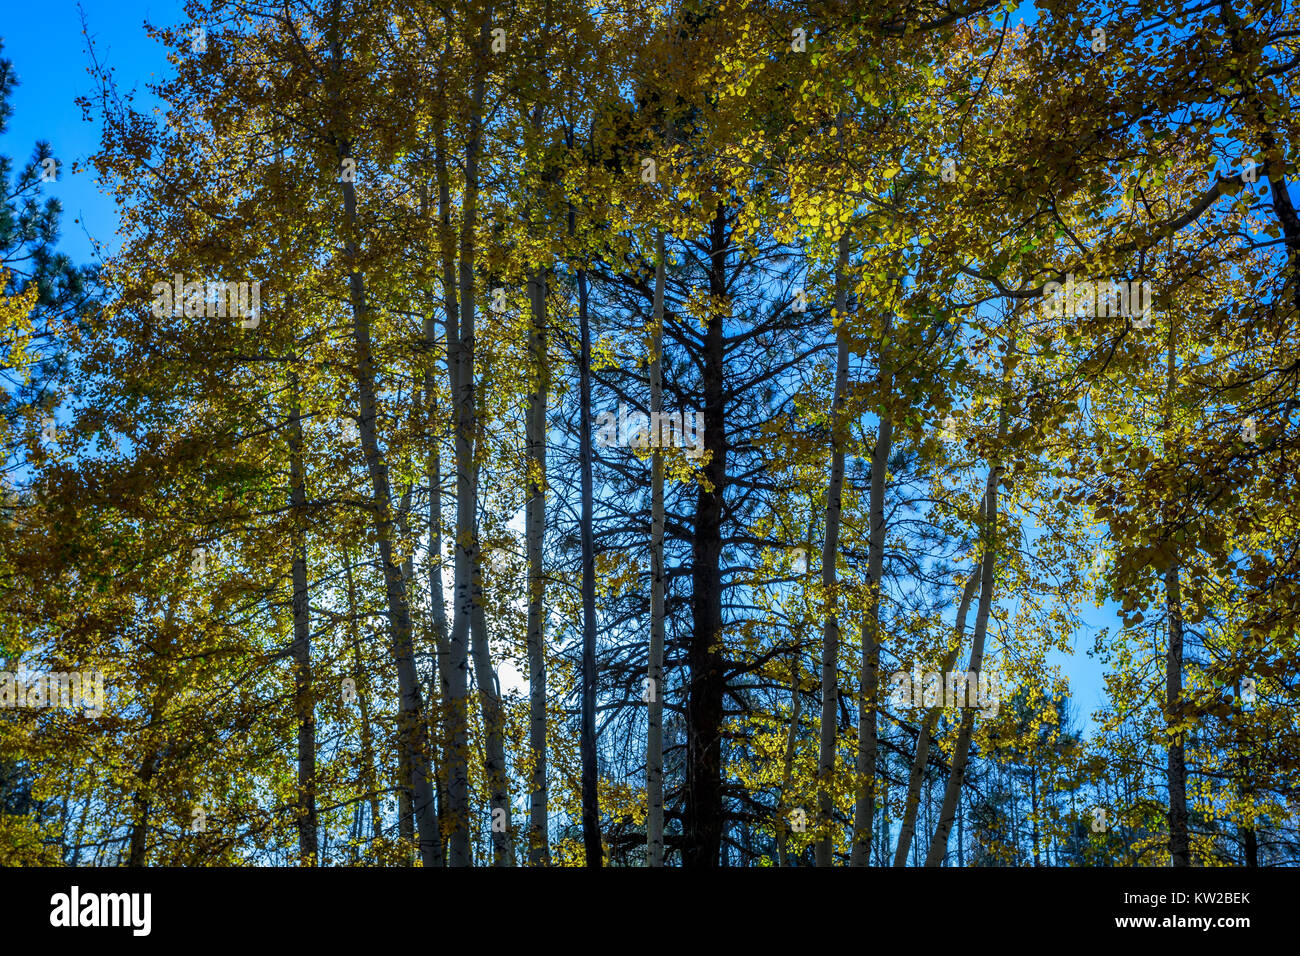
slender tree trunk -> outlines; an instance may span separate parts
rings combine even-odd
[[[428,451],[425,456],[425,479],[428,495],[426,570],[429,582],[430,620],[424,643],[430,649],[432,661],[427,687],[427,722],[431,748],[431,772],[434,784],[439,831],[442,836],[443,865],[446,865],[448,823],[444,760],[445,746],[443,713],[448,697],[447,670],[450,658],[449,630],[443,577],[441,422],[438,410],[437,371],[436,367],[437,341],[436,299],[431,289],[427,292],[427,307],[423,319],[424,354],[423,387],[415,412],[418,421],[422,411]],[[426,218],[430,212],[429,185],[422,180],[419,185],[421,218]],[[449,290],[450,297],[454,307],[454,290]]]
[[[1036,766],[1031,766],[1030,770],[1031,826],[1031,835],[1033,854],[1033,867],[1040,867],[1040,840],[1038,820],[1038,791],[1037,770]]]
[[[415,839],[414,832],[413,809],[410,788],[400,783],[397,790],[399,840],[402,846],[403,860],[403,865],[409,865],[413,863],[411,851]],[[410,768],[399,763],[399,781],[409,779]]]
[[[925,781],[925,791],[923,796],[922,809],[925,817],[924,824],[924,829],[926,833],[930,832],[929,822],[930,818],[930,805],[932,801],[932,786],[928,775]],[[920,866],[920,841],[914,840],[912,844],[912,867]]]
[[[665,622],[664,509],[664,469],[661,449],[666,436],[659,431],[662,409],[662,347],[664,314],[665,258],[665,240],[662,230],[657,233],[655,251],[656,263],[650,355],[650,388],[651,438],[655,445],[651,466],[652,509],[650,551],[651,569],[650,631],[646,696],[648,709],[646,762],[647,790],[647,866],[660,867],[664,863],[663,751],[662,717],[664,685],[663,674]]]
[[[907,782],[907,795],[902,812],[902,826],[898,833],[898,848],[894,855],[893,866],[907,866],[907,855],[917,828],[917,809],[920,804],[920,785],[926,774],[926,766],[930,758],[930,744],[943,708],[930,708],[917,734],[917,749],[911,761],[911,769]],[[975,588],[979,583],[979,567],[977,563],[975,569],[966,580],[966,587],[962,589],[962,598],[957,607],[957,642],[944,659],[944,673],[951,671],[966,640],[966,614],[970,612],[971,601],[975,596]]]
[[[879,623],[886,525],[884,507],[887,470],[892,447],[893,414],[886,401],[892,392],[893,377],[889,367],[889,341],[891,322],[887,315],[882,338],[880,375],[886,403],[881,406],[876,442],[871,462],[870,523],[868,539],[868,605],[861,624],[861,664],[858,712],[858,741],[856,765],[856,798],[853,839],[850,866],[865,866],[868,861],[875,807],[877,770],[878,680],[880,645]]]
[[[1168,636],[1166,662],[1166,720],[1170,735],[1167,750],[1167,786],[1169,798],[1168,822],[1170,862],[1172,867],[1186,867],[1190,865],[1184,736],[1178,725],[1182,720],[1183,622],[1181,607],[1179,559],[1175,555],[1164,574]],[[1172,437],[1175,427],[1173,412],[1176,383],[1176,322],[1171,315],[1166,360],[1165,433]],[[1179,446],[1167,438],[1165,444],[1167,448]]]
[[[357,199],[352,176],[340,176],[343,200],[344,258],[347,268],[359,410],[359,430],[371,486],[371,506],[385,588],[392,652],[398,676],[399,705],[397,734],[400,764],[410,768],[409,780],[419,832],[419,849],[424,866],[441,865],[441,839],[428,772],[429,750],[421,693],[414,662],[411,616],[403,577],[393,552],[393,522],[391,493],[387,465],[378,446],[374,363],[369,312],[363,276],[359,266]],[[355,170],[351,137],[345,133],[337,82],[342,73],[341,0],[333,0],[328,30],[332,64],[331,89],[334,126],[332,133],[342,170],[349,161]]]
[[[412,792],[408,782],[411,778],[411,767],[408,763],[399,762],[399,784],[397,788],[399,834],[404,850],[404,857],[407,865],[413,865],[416,845]],[[409,486],[403,494],[394,516],[395,523],[403,539],[412,540],[409,518],[411,503],[411,489]],[[404,582],[414,582],[414,557],[409,555],[399,562],[400,571]],[[430,763],[429,780],[434,780],[432,765],[433,751],[430,747],[429,756]],[[422,725],[422,733],[428,734],[427,712]],[[438,848],[440,861],[443,855],[441,841]],[[405,757],[399,750],[399,760]],[[420,411],[417,406],[416,413],[417,419]]]
[[[925,828],[927,833],[932,831],[933,827],[933,811],[934,805],[933,784],[933,780],[928,780],[927,783],[924,806],[925,820]]]
[[[525,515],[528,576],[527,654],[529,678],[529,742],[532,770],[529,801],[528,848],[530,865],[546,866],[550,861],[548,807],[547,716],[547,684],[544,543],[546,528],[547,460],[547,432],[550,366],[547,357],[547,297],[550,260],[548,256],[533,264],[526,279],[531,318],[528,345],[531,365],[529,399],[525,425],[528,463],[528,490]],[[546,59],[550,52],[551,6],[548,0],[543,16],[537,64],[543,78],[540,90],[549,88]],[[535,134],[541,140],[545,103],[539,96],[528,119]],[[539,188],[536,204],[544,217],[548,209],[547,198]],[[532,152],[530,162],[543,161],[540,156]]]
[[[367,792],[374,840],[382,839],[382,822],[379,805],[374,753],[372,725],[369,707],[369,684],[364,671],[359,633],[357,628],[358,612],[357,596],[351,554],[346,552],[344,566],[348,605],[348,628],[354,656],[354,678],[361,720],[360,736],[363,782]]]
[[[151,801],[147,795],[158,764],[158,750],[155,748],[146,755],[137,773],[137,786],[133,796],[133,808],[132,823],[129,841],[129,851],[127,865],[133,867],[140,867],[145,865],[147,850],[147,836],[151,806]]]
[[[905,866],[908,851],[913,840],[922,784],[926,769],[933,732],[942,711],[942,707],[932,707],[927,712],[918,733],[916,748],[909,775],[909,784],[904,806],[904,814],[893,865],[897,867]],[[956,642],[943,661],[943,673],[951,672],[964,641],[966,617],[979,581],[980,569],[978,564],[968,577],[957,611],[955,632]]]
[[[83,802],[74,838],[71,856],[68,865],[74,867],[78,866],[87,819],[90,807],[90,800],[87,799]]]
[[[1236,62],[1242,69],[1237,78],[1241,83],[1241,92],[1233,99],[1239,104],[1247,119],[1254,125],[1267,166],[1267,177],[1272,207],[1285,241],[1292,278],[1292,303],[1300,311],[1300,217],[1292,201],[1286,176],[1286,140],[1280,149],[1275,132],[1276,123],[1267,112],[1263,92],[1267,90],[1266,74],[1251,73],[1244,67],[1249,61],[1241,36],[1244,25],[1239,12],[1229,0],[1219,0],[1218,8],[1221,20],[1226,27],[1228,40]]]
[[[411,617],[402,573],[394,556],[392,504],[387,465],[379,449],[376,424],[377,408],[369,313],[362,274],[357,268],[358,250],[355,238],[357,227],[356,196],[353,183],[344,178],[342,185],[346,231],[345,254],[349,267],[349,296],[352,315],[359,407],[359,432],[371,483],[371,504],[384,582],[391,637],[392,655],[397,668],[399,696],[398,731],[399,758],[402,765],[410,768],[410,786],[414,804],[413,811],[418,822],[420,855],[425,866],[441,865],[441,841],[428,772],[429,748],[420,687],[414,663]],[[350,142],[343,138],[339,147],[340,162],[351,158]],[[333,44],[336,63],[342,53],[336,38]]]
[[[1004,467],[996,461],[1006,437],[1008,417],[1004,397],[999,417],[998,445],[991,463],[986,484],[983,537],[980,571],[980,593],[968,672],[977,675],[982,665],[987,625],[991,607],[996,553],[998,483]],[[938,824],[925,861],[927,867],[940,866],[944,861],[958,798],[964,779],[973,727],[974,708],[967,707],[962,712],[962,719],[952,759]]]
[[[582,825],[587,867],[598,867],[604,865],[597,783],[596,708],[596,638],[594,562],[591,363],[587,276],[585,269],[578,269],[578,286],[580,338],[580,358],[581,450],[580,454],[582,579],[581,588],[583,609],[581,687],[582,692],[580,742],[582,805]]]
[[[358,861],[362,819],[364,812],[364,805],[359,799],[352,807],[352,820],[348,832],[348,860],[354,866]]]
[[[1166,782],[1169,792],[1169,866],[1191,866],[1187,829],[1187,763],[1183,751],[1183,733],[1177,725],[1183,720],[1183,607],[1179,584],[1179,559],[1176,551],[1165,571],[1165,611],[1169,629],[1169,643],[1165,656],[1165,720],[1169,733],[1169,746],[1166,751]],[[1175,435],[1174,406],[1175,391],[1178,387],[1178,331],[1175,316],[1171,315],[1165,357],[1165,454],[1181,444]]]
[[[295,689],[294,693],[298,752],[297,823],[301,865],[317,866],[318,826],[316,804],[316,744],[310,633],[310,608],[307,571],[305,473],[298,376],[296,372],[290,372],[291,403],[288,436],[290,463],[290,500],[292,512],[292,603],[294,638],[292,649]]]
[[[505,749],[505,715],[498,678],[492,662],[484,606],[481,566],[481,553],[475,540],[472,581],[472,600],[470,621],[475,675],[478,688],[484,731],[485,768],[493,824],[491,828],[495,866],[513,866],[515,862],[513,850],[513,829]],[[476,473],[473,483],[477,489],[479,479]]]
[[[963,796],[959,791],[956,815],[957,827],[957,839],[958,867],[963,869],[965,865],[964,848],[964,815],[962,809],[962,802]]]
[[[547,865],[549,861],[547,771],[547,687],[545,619],[545,573],[543,551],[545,533],[547,408],[549,390],[546,333],[546,274],[538,269],[529,278],[528,288],[532,319],[529,334],[529,350],[533,369],[526,423],[528,458],[528,495],[526,503],[526,523],[528,574],[527,653],[529,673],[529,736],[532,765],[529,823],[529,862],[534,865]]]
[[[132,821],[129,835],[127,865],[133,867],[144,867],[147,857],[147,839],[152,803],[149,794],[149,788],[161,762],[162,746],[152,742],[136,773],[137,784],[132,795]],[[147,734],[152,735],[172,695],[173,677],[169,674],[162,679],[155,694],[146,725]],[[162,631],[169,650],[174,643],[173,623],[180,593],[177,589],[171,593],[164,616]],[[183,557],[178,563],[177,573],[183,573],[184,561]]]
[[[434,662],[428,682],[428,721],[434,765],[433,771],[440,833],[446,833],[446,812],[447,798],[444,775],[439,769],[438,755],[443,741],[443,712],[448,696],[447,670],[451,655],[443,579],[442,538],[442,479],[440,445],[437,417],[435,413],[436,387],[432,368],[427,368],[425,374],[425,395],[428,431],[431,450],[426,459],[426,481],[429,493],[428,530],[429,539],[428,562],[432,632],[428,641],[433,651]],[[434,341],[433,318],[429,314],[425,320],[425,332],[431,355]],[[444,865],[447,847],[444,839]]]
[[[446,321],[447,365],[455,419],[453,450],[456,475],[456,520],[457,542],[454,552],[453,588],[455,609],[440,673],[446,684],[445,700],[447,799],[445,817],[448,822],[448,862],[451,867],[469,867],[473,864],[468,781],[468,689],[469,655],[468,587],[469,563],[461,535],[473,530],[474,514],[470,499],[472,474],[471,447],[472,426],[467,432],[467,416],[461,385],[464,347],[461,340],[456,270],[456,249],[451,220],[451,205],[444,126],[440,124],[435,129],[435,163],[437,180]]]
[[[1179,566],[1174,561],[1165,572],[1165,582],[1168,623],[1168,650],[1166,658],[1166,713],[1171,735],[1167,752],[1167,783],[1169,795],[1169,848],[1172,867],[1189,867],[1190,863],[1184,739],[1181,730],[1174,729],[1182,718],[1183,623],[1181,609]]]
[[[455,629],[468,627],[485,738],[485,772],[488,786],[494,866],[513,866],[512,825],[504,747],[504,713],[491,656],[485,619],[481,551],[477,522],[478,470],[475,442],[482,424],[478,420],[475,374],[476,332],[476,305],[474,281],[479,165],[482,144],[485,80],[481,69],[476,69],[471,85],[473,107],[465,153],[465,181],[459,249],[459,294],[460,316],[458,360],[457,511],[457,611]],[[486,59],[490,43],[491,9],[484,11],[478,38],[480,62]]]
[[[1018,809],[1019,795],[1017,791],[1013,791],[1010,805],[1012,828],[1011,848],[1012,852],[1012,866],[1019,866],[1020,856],[1020,826],[1021,822]],[[1014,774],[1009,771],[1007,776],[1014,780]],[[944,862],[946,866],[946,857]]]
[[[722,646],[722,583],[721,562],[724,495],[727,490],[724,370],[724,327],[728,317],[726,272],[728,238],[724,206],[719,202],[710,230],[709,287],[711,302],[703,337],[702,376],[704,433],[703,446],[709,457],[697,497],[693,549],[692,588],[692,630],[688,651],[690,674],[687,705],[687,766],[683,866],[694,869],[711,869],[719,867],[723,826],[721,731],[726,674]]]
[[[791,716],[787,734],[783,760],[782,783],[776,810],[776,833],[779,867],[789,866],[787,846],[790,822],[787,818],[788,808],[788,794],[792,778],[797,739],[797,733],[801,710],[799,663],[797,656],[792,658],[791,667]]]
[[[1253,803],[1254,790],[1247,741],[1242,724],[1245,715],[1242,706],[1242,692],[1239,678],[1235,685],[1233,719],[1236,724],[1236,743],[1238,758],[1238,800],[1247,807]],[[1238,827],[1244,850],[1244,865],[1248,867],[1258,867],[1258,842],[1255,827],[1243,824]]]
[[[881,810],[881,837],[878,851],[876,855],[876,865],[887,865],[887,853],[890,840],[889,795],[890,782],[888,760],[887,752],[881,770],[881,790],[880,794]]]
[[[821,712],[818,773],[819,835],[815,851],[815,866],[826,867],[833,865],[834,837],[834,797],[837,744],[838,665],[840,634],[838,615],[837,566],[844,471],[844,447],[847,436],[846,422],[842,421],[849,362],[846,276],[848,253],[848,237],[846,232],[839,239],[834,307],[835,313],[837,349],[835,380],[830,419],[831,469],[826,502],[826,514],[821,563],[824,610],[821,686]]]

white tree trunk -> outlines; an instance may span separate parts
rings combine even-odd
[[[927,762],[934,728],[942,711],[941,706],[928,708],[918,732],[916,748],[911,766],[901,828],[893,865],[897,867],[905,866],[907,856],[913,839],[922,783]],[[943,661],[943,673],[950,672],[964,643],[966,618],[980,577],[980,568],[978,564],[969,576],[961,597],[957,613],[955,630],[956,642]]]
[[[1004,467],[996,460],[1001,451],[995,450],[987,478],[984,512],[983,545],[980,568],[980,593],[968,672],[978,674],[982,665],[985,641],[993,591],[996,554],[998,484]],[[928,867],[940,866],[946,856],[948,841],[967,764],[974,719],[974,708],[967,707],[963,713],[937,826],[924,864]],[[998,449],[1005,440],[1008,417],[1004,403],[999,415]]]

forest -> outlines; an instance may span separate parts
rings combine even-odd
[[[98,145],[88,157],[62,157],[43,139],[0,164],[0,865],[93,867],[1287,867],[1300,865],[1300,261],[1299,173],[1300,9],[1290,0],[185,0],[137,26],[170,67],[151,77],[106,50],[85,18],[80,115]],[[66,252],[61,182],[91,176],[117,224],[87,262]],[[25,64],[0,58],[0,133]]]

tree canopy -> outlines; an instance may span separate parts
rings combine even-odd
[[[192,0],[167,23],[144,25],[173,64],[144,109],[91,47],[94,89],[80,104],[101,135],[91,166],[119,213],[119,243],[100,267],[78,268],[57,250],[60,206],[41,192],[61,166],[43,142],[21,169],[0,158],[3,510],[0,544],[0,863],[97,865],[746,866],[1268,866],[1300,863],[1300,505],[1300,223],[1293,199],[1300,86],[1300,15],[1288,0],[1201,3],[672,0],[664,4],[457,0]],[[1082,710],[1068,661],[1086,653],[1103,666],[1102,705]],[[0,124],[6,118],[14,68],[0,60]]]

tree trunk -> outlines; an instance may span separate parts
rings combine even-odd
[[[964,846],[964,816],[962,810],[962,795],[959,791],[956,814],[957,832],[957,841],[958,867],[963,869],[965,865]]]
[[[391,638],[391,651],[397,669],[399,694],[398,743],[401,764],[409,769],[414,815],[418,823],[420,856],[425,866],[441,865],[441,841],[428,772],[428,737],[423,714],[422,695],[414,664],[411,616],[403,577],[393,552],[393,516],[387,465],[379,449],[376,428],[377,408],[369,313],[362,274],[356,268],[358,252],[355,237],[357,228],[356,195],[353,183],[345,180],[342,184],[346,229],[345,254],[349,267],[349,300],[352,313],[359,409],[359,431],[371,484],[371,505],[384,583]],[[350,142],[341,139],[339,150],[340,162],[351,158]],[[341,55],[337,39],[334,44],[335,60]]]
[[[703,338],[702,374],[704,435],[702,444],[709,456],[697,497],[693,549],[692,588],[692,630],[688,651],[690,678],[687,706],[687,766],[683,866],[695,869],[711,869],[719,867],[723,825],[721,730],[726,673],[722,649],[722,583],[721,564],[723,503],[727,485],[726,460],[724,368],[724,328],[727,317],[726,294],[727,234],[724,208],[720,202],[710,228],[709,287],[711,302]]]
[[[905,866],[908,851],[913,840],[922,784],[926,769],[933,731],[942,712],[942,707],[932,707],[927,712],[918,733],[916,748],[911,766],[908,789],[905,800],[903,820],[893,866],[898,867]],[[951,672],[964,641],[966,617],[979,579],[980,569],[978,564],[968,577],[958,608],[955,627],[956,643],[943,661],[943,673]]]
[[[983,660],[984,644],[991,605],[996,554],[998,484],[1003,468],[996,460],[1006,436],[1008,417],[1004,403],[999,415],[998,442],[987,478],[984,512],[983,542],[980,569],[980,593],[968,673],[978,674]],[[939,821],[927,855],[926,867],[941,866],[946,856],[947,846],[958,798],[964,779],[973,727],[974,708],[966,707],[962,713],[962,719],[942,803]]]
[[[893,375],[889,368],[889,341],[891,322],[887,315],[882,338],[880,375],[886,403],[881,406],[876,442],[871,462],[870,519],[868,542],[868,605],[861,624],[861,663],[858,712],[858,741],[856,765],[856,798],[853,839],[850,866],[865,866],[868,862],[875,808],[877,763],[878,681],[880,645],[879,624],[884,548],[886,533],[884,502],[887,471],[892,447],[892,412],[887,403],[892,390]]]
[[[656,238],[655,255],[656,261],[649,377],[650,383],[651,439],[656,441],[651,466],[652,515],[650,549],[651,573],[650,628],[647,682],[647,739],[646,762],[647,792],[647,866],[660,867],[664,862],[663,751],[662,719],[664,685],[663,674],[665,622],[664,509],[664,472],[661,448],[666,436],[657,432],[662,411],[662,349],[664,312],[665,258],[665,241],[663,231],[658,231]]]
[[[1190,867],[1190,859],[1184,742],[1182,731],[1174,729],[1182,718],[1183,623],[1181,609],[1179,569],[1178,563],[1173,562],[1164,575],[1169,632],[1166,662],[1166,717],[1171,734],[1167,752],[1167,783],[1169,795],[1169,850],[1172,867]]]
[[[837,743],[838,665],[840,634],[838,614],[837,571],[844,471],[844,450],[847,428],[842,420],[849,361],[847,322],[847,295],[845,271],[848,257],[848,233],[839,238],[834,307],[836,327],[837,350],[834,392],[830,416],[831,468],[827,493],[825,526],[821,562],[824,610],[818,786],[819,835],[815,851],[815,866],[822,867],[832,866],[834,845],[834,796]]]
[[[460,339],[457,358],[457,479],[457,612],[454,630],[468,628],[485,738],[485,772],[488,787],[494,866],[513,865],[511,810],[504,752],[504,715],[491,656],[484,612],[481,553],[477,522],[478,474],[475,442],[479,429],[475,375],[475,339],[476,305],[474,281],[479,164],[482,141],[482,106],[485,94],[483,70],[476,70],[472,82],[472,110],[465,154],[465,181],[459,249],[459,273]],[[480,62],[485,61],[490,42],[490,11],[485,11],[478,38]]]
[[[1170,735],[1167,751],[1167,785],[1169,800],[1168,820],[1169,832],[1168,845],[1172,867],[1186,867],[1190,865],[1184,738],[1181,728],[1175,729],[1182,719],[1183,623],[1181,608],[1179,561],[1175,555],[1164,574],[1168,636],[1166,663],[1166,720]],[[1176,383],[1176,323],[1171,315],[1166,360],[1166,402],[1164,427],[1168,437],[1174,430],[1173,412]],[[1178,447],[1166,437],[1165,448]]]
[[[529,673],[529,736],[532,761],[529,825],[529,862],[534,865],[549,864],[547,769],[547,687],[545,619],[545,571],[543,561],[546,497],[546,436],[549,375],[547,361],[546,322],[546,274],[539,270],[530,275],[528,287],[532,319],[529,334],[529,348],[533,375],[526,422],[528,461],[528,496],[526,502],[526,527],[528,571],[527,653]]]
[[[1030,823],[1033,854],[1033,864],[1036,868],[1040,866],[1040,838],[1038,820],[1038,793],[1037,766],[1030,765],[1030,782],[1031,816]]]
[[[454,240],[451,222],[451,206],[444,125],[435,127],[435,164],[437,181],[446,319],[447,365],[455,419],[453,453],[456,475],[456,518],[457,542],[454,552],[453,590],[455,609],[440,672],[446,684],[445,713],[447,796],[445,815],[448,825],[448,862],[451,867],[469,867],[473,864],[468,783],[468,686],[469,654],[468,587],[469,563],[461,542],[467,526],[472,532],[474,519],[470,494],[472,472],[470,429],[467,433],[461,381],[464,350],[461,343]]]
[[[580,340],[581,451],[580,455],[582,580],[581,589],[583,610],[582,639],[580,756],[581,760],[582,826],[587,866],[599,868],[603,863],[597,783],[596,708],[596,637],[594,563],[591,363],[587,276],[585,269],[578,269],[578,285]]]
[[[1261,75],[1241,69],[1237,78],[1241,83],[1240,95],[1234,98],[1241,106],[1247,118],[1256,128],[1267,165],[1271,204],[1285,241],[1292,278],[1292,304],[1300,311],[1300,216],[1293,205],[1286,177],[1286,141],[1280,149],[1275,132],[1276,122],[1270,118],[1265,106],[1266,100],[1261,94]],[[1218,8],[1221,20],[1226,27],[1229,44],[1237,64],[1242,67],[1249,61],[1242,38],[1243,21],[1237,9],[1227,0],[1219,0]]]
[[[798,727],[801,711],[801,702],[799,664],[798,657],[794,656],[791,663],[791,715],[784,752],[781,789],[776,809],[776,835],[778,855],[778,866],[785,867],[789,865],[787,847],[790,822],[787,817],[788,809],[788,793],[792,779]]]
[[[1253,804],[1254,789],[1246,735],[1243,728],[1244,716],[1240,678],[1234,686],[1234,707],[1232,719],[1236,726],[1235,730],[1238,769],[1237,788],[1238,801],[1245,807]],[[1244,865],[1248,867],[1258,867],[1258,845],[1256,828],[1243,824],[1238,827],[1244,850]]]
[[[354,655],[354,668],[357,699],[361,718],[361,729],[360,734],[363,783],[367,790],[374,841],[382,839],[382,826],[375,769],[372,727],[368,699],[369,683],[365,678],[361,654],[360,639],[357,626],[358,614],[357,599],[351,554],[347,552],[345,556],[344,568],[348,605],[348,627]]]
[[[140,867],[145,865],[147,850],[147,835],[151,805],[151,801],[147,794],[158,764],[158,752],[156,747],[146,755],[137,773],[137,786],[133,795],[132,823],[129,840],[129,851],[127,865],[131,867]],[[152,718],[149,727],[153,725]]]
[[[129,848],[127,866],[140,867],[145,865],[147,854],[147,838],[152,802],[149,796],[149,788],[158,768],[162,752],[160,743],[152,743],[137,771],[137,785],[132,795],[132,820],[128,843]],[[172,695],[174,672],[169,671],[159,683],[146,724],[146,732],[152,734]],[[174,643],[173,624],[180,591],[173,591],[164,614],[162,630],[169,650]],[[183,573],[184,558],[178,560],[178,573]]]
[[[474,668],[484,729],[485,772],[489,791],[489,802],[493,824],[491,828],[495,866],[514,866],[512,810],[508,786],[508,774],[505,753],[505,715],[498,678],[492,663],[483,597],[481,553],[476,533],[473,542],[471,609],[470,622]],[[476,500],[479,480],[476,466],[473,482]]]
[[[449,697],[447,671],[451,655],[443,579],[442,540],[442,486],[440,440],[435,409],[436,389],[432,368],[427,368],[425,374],[425,395],[429,440],[432,447],[426,459],[426,481],[429,493],[428,514],[428,563],[432,632],[428,642],[433,650],[433,662],[428,685],[428,721],[431,744],[440,833],[446,833],[446,814],[447,798],[444,775],[438,771],[440,747],[445,749],[443,710]],[[425,334],[431,355],[435,338],[432,315],[427,315],[425,321]],[[445,864],[446,842],[444,837],[443,851]]]
[[[881,790],[880,794],[881,812],[881,833],[877,844],[876,865],[886,865],[888,848],[890,841],[889,794],[889,784],[890,786],[888,751],[885,755],[884,765],[881,769]]]
[[[290,371],[291,404],[288,437],[290,464],[290,500],[292,512],[292,604],[294,639],[292,649],[295,691],[294,696],[297,725],[297,749],[298,753],[297,822],[301,865],[317,865],[318,827],[315,793],[316,783],[316,744],[310,637],[310,609],[307,570],[306,527],[306,494],[298,374]]]
[[[432,661],[427,687],[426,719],[431,747],[431,773],[434,784],[439,831],[442,836],[443,865],[446,865],[447,833],[445,770],[441,756],[445,749],[443,712],[448,698],[447,670],[450,656],[449,631],[443,577],[441,430],[436,379],[437,331],[435,295],[428,289],[426,310],[423,317],[424,359],[422,393],[418,394],[415,416],[418,422],[422,411],[428,451],[425,456],[425,478],[428,494],[426,571],[429,582],[430,619],[425,639]],[[431,212],[428,184],[422,181],[419,185],[421,219],[427,218]],[[449,294],[454,309],[454,289],[445,289]]]

